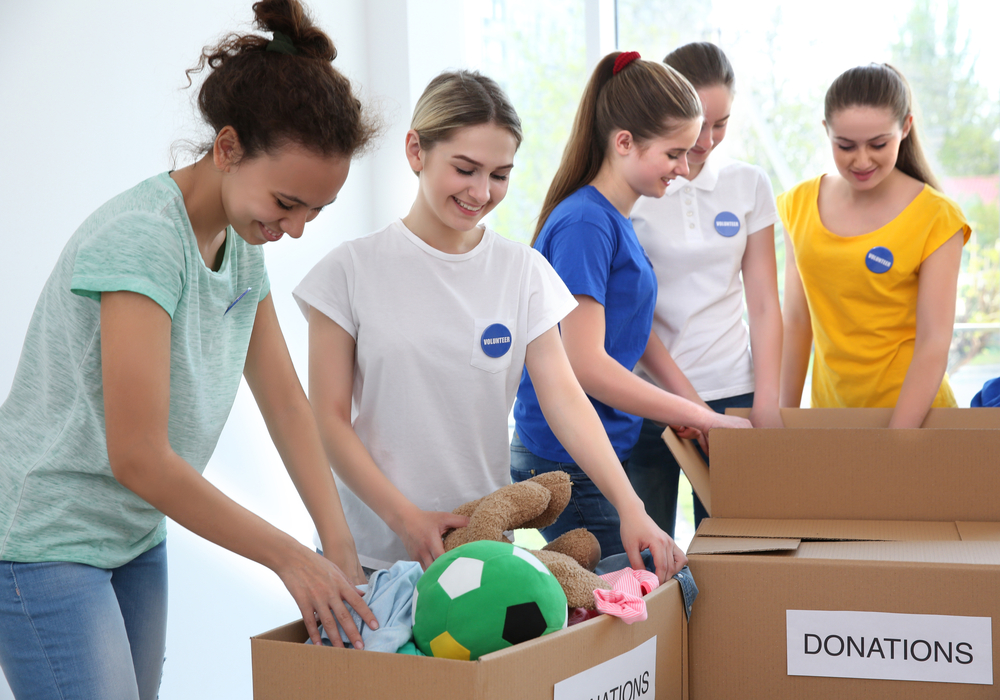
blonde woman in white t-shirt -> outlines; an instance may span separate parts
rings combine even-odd
[[[505,240],[479,222],[503,200],[521,136],[520,121],[504,93],[491,78],[461,70],[435,77],[418,101],[404,147],[407,161],[419,178],[418,194],[408,214],[381,230],[338,247],[316,265],[294,292],[310,326],[310,397],[332,466],[341,483],[345,514],[357,541],[360,560],[367,569],[386,568],[398,559],[414,559],[425,567],[443,553],[442,533],[468,521],[448,511],[510,482],[508,418],[523,370],[529,370],[552,428],[600,490],[622,514],[621,538],[633,568],[643,567],[640,552],[650,549],[661,582],[678,571],[687,560],[671,539],[653,523],[624,473],[595,411],[579,384],[565,354],[557,324],[577,304],[563,282],[540,254],[525,245]]]
[[[778,404],[782,330],[774,249],[774,223],[779,219],[766,173],[759,167],[710,155],[726,135],[734,93],[734,71],[724,52],[712,43],[699,42],[680,47],[663,60],[690,80],[703,103],[704,121],[697,143],[688,154],[689,176],[673,180],[662,199],[641,198],[632,211],[634,229],[653,265],[659,286],[653,328],[668,356],[660,364],[675,370],[665,376],[643,376],[667,389],[721,413],[730,407],[749,407],[753,427],[782,427]],[[647,419],[625,470],[650,514],[665,531],[674,534],[679,468],[660,436],[664,428]],[[696,526],[707,513],[695,496]],[[744,294],[750,329],[743,321]]]

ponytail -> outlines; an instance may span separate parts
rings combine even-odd
[[[909,85],[901,73],[890,64],[872,64],[849,69],[839,76],[831,85],[826,94],[824,115],[828,124],[838,111],[855,106],[863,106],[888,109],[900,126],[913,111],[913,99]],[[895,166],[900,171],[936,189],[940,187],[925,156],[917,135],[916,125],[912,125],[908,135],[901,141]]]
[[[701,102],[690,83],[679,73],[669,66],[639,59],[627,53],[613,52],[599,62],[585,88],[562,159],[545,198],[532,239],[533,245],[549,216],[558,204],[575,191],[594,179],[602,166],[611,134],[619,129],[629,131],[636,143],[640,145],[654,138],[668,135],[685,122],[702,116]]]

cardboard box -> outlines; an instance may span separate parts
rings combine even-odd
[[[602,616],[559,632],[481,657],[475,662],[339,649],[306,645],[307,633],[301,620],[251,638],[254,700],[321,700],[325,698],[405,698],[409,700],[452,698],[463,700],[647,700],[687,700],[687,626],[679,583],[671,579],[646,597],[648,620],[630,625],[617,618]],[[573,679],[583,688],[573,688]]]
[[[783,409],[784,430],[713,431],[709,475],[693,447],[665,435],[713,517],[703,522],[687,553],[700,591],[690,626],[690,686],[692,700],[815,698],[903,698],[907,699],[1000,698],[994,679],[1000,657],[1000,409],[934,409],[920,430],[886,430],[891,410],[875,409]]]

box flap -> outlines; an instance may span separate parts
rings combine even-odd
[[[974,441],[969,439],[969,430],[947,429],[893,430],[854,428],[803,428],[778,430],[714,429],[711,439],[711,478],[712,516],[726,518],[861,520],[874,518],[909,521],[1000,521],[1000,469],[994,468],[1000,451],[1000,430],[977,430]],[[968,413],[988,409],[953,409]]]
[[[786,428],[887,428],[894,408],[810,408],[806,409],[790,408],[781,408],[782,421]],[[927,429],[979,430],[1000,428],[1000,408],[932,408],[928,413],[921,427]],[[728,408],[726,414],[749,418],[750,408]]]
[[[683,471],[690,484],[708,513],[712,514],[711,501],[711,494],[709,484],[709,472],[708,467],[692,440],[682,440],[668,427],[662,432],[662,437]]]
[[[700,554],[720,554],[785,551],[794,551],[800,545],[800,540],[788,538],[764,538],[752,537],[748,538],[734,537],[705,537],[699,536],[692,541],[687,551],[687,555]]]
[[[959,522],[955,524],[963,541],[1000,541],[1000,523],[994,522]]]
[[[793,555],[797,558],[810,559],[836,559],[857,561],[861,560],[877,562],[903,562],[1000,566],[1000,542],[803,542]]]
[[[710,518],[702,521],[697,533],[699,538],[706,536],[716,538],[792,538],[804,540],[854,541],[958,541],[962,538],[955,523],[948,522],[892,521],[858,520],[853,521],[839,520],[771,520]]]

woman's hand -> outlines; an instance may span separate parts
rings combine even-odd
[[[641,554],[644,549],[649,549],[654,561],[657,575],[661,584],[673,576],[687,564],[687,558],[685,554],[669,535],[660,529],[646,513],[640,501],[637,508],[619,512],[621,523],[620,533],[625,550],[628,555],[631,567],[638,570],[645,569]]]
[[[412,511],[403,516],[397,524],[390,524],[403,543],[411,560],[419,562],[425,571],[433,561],[444,553],[442,536],[449,530],[467,526],[470,518],[448,512],[424,511],[414,507]]]
[[[313,644],[322,645],[318,624],[323,624],[331,641],[335,647],[344,647],[337,626],[338,621],[356,650],[364,648],[360,633],[355,624],[348,607],[352,608],[373,631],[379,626],[375,616],[364,602],[355,585],[344,572],[329,560],[301,546],[287,562],[273,569],[298,605]]]

